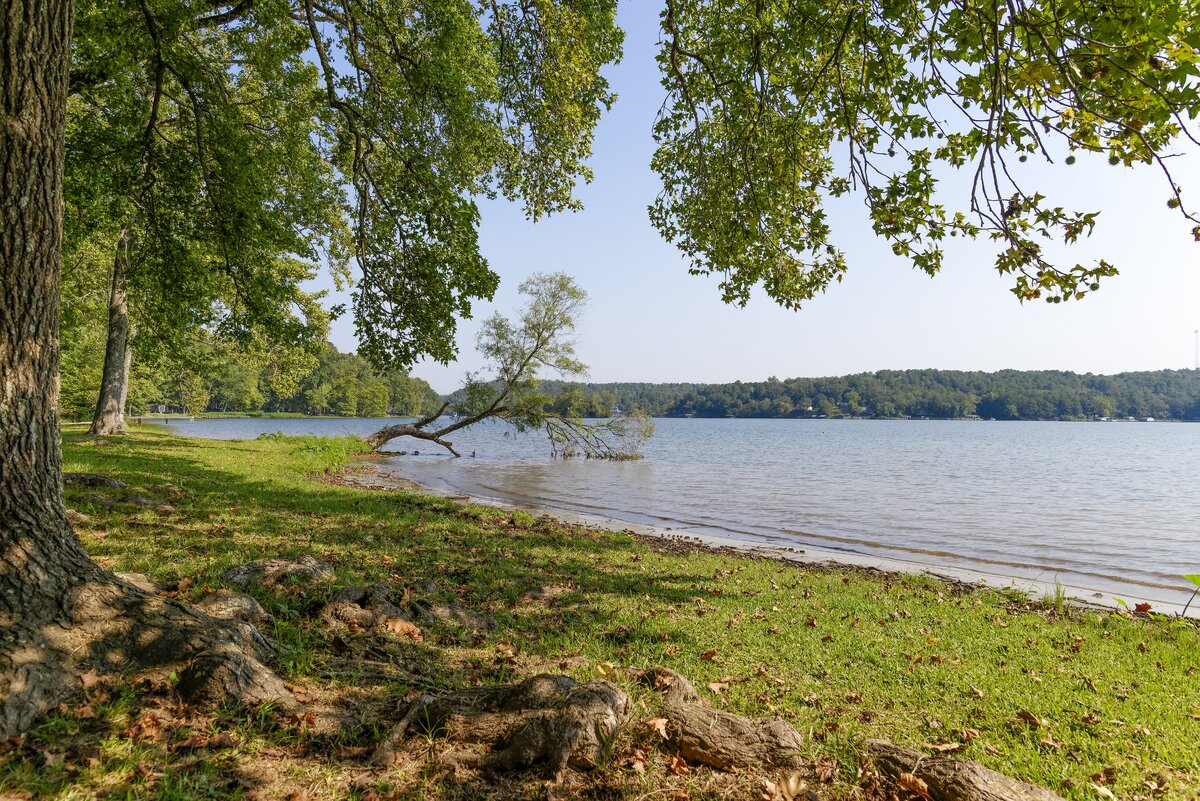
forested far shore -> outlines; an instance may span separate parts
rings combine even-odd
[[[1101,375],[1056,371],[1005,370],[994,372],[921,369],[880,371],[836,377],[779,379],[772,377],[765,381],[718,384],[678,383],[573,383],[544,381],[543,391],[552,396],[571,395],[590,407],[615,407],[623,412],[643,412],[655,417],[816,418],[824,417],[913,418],[960,418],[976,416],[995,420],[1068,420],[1113,419],[1200,420],[1200,370],[1163,370]]]
[[[1200,371],[1168,370],[1099,375],[1057,371],[958,371],[923,369],[866,373],[835,377],[778,379],[720,384],[626,382],[590,383],[545,380],[540,383],[546,410],[571,417],[606,417],[614,414],[643,413],[654,417],[747,418],[980,418],[1002,420],[1078,420],[1111,419],[1200,420]],[[309,368],[280,381],[276,364],[244,358],[233,350],[222,351],[200,369],[166,365],[135,370],[128,401],[130,413],[188,413],[331,415],[353,417],[420,416],[434,412],[444,400],[426,381],[401,371],[376,372],[364,358],[326,345]],[[64,373],[64,418],[86,418],[94,408],[94,383]]]

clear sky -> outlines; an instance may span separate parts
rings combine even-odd
[[[475,319],[459,323],[460,360],[449,365],[422,363],[412,370],[443,393],[455,389],[465,371],[482,365],[473,348],[478,320],[497,310],[508,314],[519,306],[518,284],[533,271],[566,271],[589,292],[590,302],[578,333],[579,353],[593,381],[712,382],[842,374],[883,369],[1057,369],[1100,373],[1193,366],[1193,331],[1200,327],[1200,243],[1192,242],[1190,222],[1166,208],[1168,184],[1153,167],[1128,170],[1082,156],[1076,165],[1038,168],[1036,188],[1058,205],[1101,212],[1095,235],[1060,256],[1065,265],[1107,257],[1122,273],[1083,301],[1066,304],[1020,303],[1007,291],[1013,284],[993,270],[991,242],[954,243],[942,274],[931,279],[896,257],[871,231],[859,198],[843,199],[831,208],[836,244],[848,254],[847,278],[798,312],[782,310],[760,293],[743,309],[722,304],[714,279],[689,276],[684,258],[649,225],[646,209],[659,188],[649,164],[654,147],[650,127],[663,98],[655,58],[660,4],[657,0],[624,0],[619,17],[627,34],[623,61],[606,72],[620,98],[597,129],[592,164],[597,178],[579,192],[586,209],[530,224],[515,205],[485,201],[480,237],[483,253],[502,280],[494,302],[476,304]],[[1200,156],[1176,159],[1176,179],[1186,191],[1200,192]],[[331,339],[340,350],[355,350],[353,323],[347,318],[335,322]],[[953,208],[964,208],[968,199],[951,173],[944,201]]]

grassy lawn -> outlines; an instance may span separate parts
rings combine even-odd
[[[623,675],[622,668],[665,666],[684,674],[717,707],[751,716],[783,715],[804,735],[813,768],[804,776],[823,798],[862,798],[862,740],[875,736],[924,750],[936,745],[1072,799],[1196,799],[1200,790],[1200,630],[1183,622],[1030,604],[1023,596],[968,589],[929,578],[786,564],[742,556],[685,549],[616,532],[600,532],[539,517],[399,492],[379,492],[339,485],[332,473],[356,467],[350,443],[307,438],[228,442],[189,440],[147,430],[103,443],[75,433],[65,435],[65,470],[102,472],[127,482],[127,491],[67,488],[68,505],[89,519],[76,527],[91,554],[113,569],[145,573],[179,596],[196,600],[218,587],[224,568],[263,556],[310,553],[336,567],[338,584],[258,596],[276,621],[263,629],[280,646],[276,668],[315,708],[337,711],[339,725],[267,708],[200,712],[180,707],[166,682],[117,681],[91,687],[82,701],[48,716],[24,741],[0,746],[0,798],[418,798],[422,797],[761,798],[763,775],[721,775],[695,767],[675,773],[639,719],[653,718],[658,698]],[[582,680],[612,674],[639,705],[610,765],[548,789],[545,776],[470,777],[438,765],[439,743],[417,738],[397,768],[372,772],[364,757],[397,718],[397,702],[408,694],[517,680],[546,670]],[[444,596],[495,618],[500,628],[481,637],[452,626],[429,628],[420,642],[382,635],[334,635],[321,627],[315,616],[336,585],[415,582],[432,578]],[[566,589],[549,603],[531,604],[521,597],[532,588],[557,585]],[[634,747],[650,754],[645,772],[626,766]],[[158,508],[125,503],[134,494],[167,501]]]

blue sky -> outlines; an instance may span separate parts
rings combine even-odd
[[[1084,301],[1067,304],[1020,304],[1008,291],[1012,282],[994,271],[990,242],[954,242],[941,275],[931,279],[897,258],[871,231],[858,198],[839,200],[831,209],[836,244],[846,252],[850,267],[846,279],[796,313],[781,309],[759,292],[745,309],[723,305],[714,279],[689,276],[685,261],[649,224],[646,211],[659,186],[650,168],[652,122],[663,97],[655,61],[660,2],[625,0],[619,16],[627,34],[624,61],[606,72],[620,98],[597,130],[592,163],[597,179],[579,192],[586,210],[530,224],[518,208],[505,202],[484,202],[480,239],[483,252],[502,281],[494,302],[477,304],[475,319],[459,323],[460,360],[449,365],[422,363],[411,371],[444,393],[456,388],[466,370],[482,366],[473,349],[478,320],[497,310],[508,314],[521,304],[516,288],[533,271],[566,271],[588,291],[591,299],[578,333],[578,354],[590,368],[589,381],[719,382],[911,368],[974,369],[1059,369],[1099,373],[1193,366],[1193,331],[1200,327],[1200,244],[1192,241],[1189,222],[1166,208],[1167,183],[1156,169],[1109,167],[1103,158],[1081,158],[1074,167],[1046,166],[1030,172],[1039,190],[1057,204],[1101,212],[1096,234],[1061,257],[1089,264],[1101,256],[1116,264],[1122,273]],[[1175,160],[1176,180],[1187,190],[1200,191],[1200,170],[1193,155]],[[351,320],[337,320],[331,339],[342,351],[356,348]],[[946,175],[946,204],[962,209],[968,200],[953,173]]]

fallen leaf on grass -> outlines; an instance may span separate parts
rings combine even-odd
[[[762,782],[763,786],[761,797],[763,801],[798,801],[806,796],[807,784],[801,778],[797,771],[788,776],[782,777],[776,782],[764,778]]]
[[[648,760],[645,751],[641,749],[635,749],[631,755],[625,760],[624,765],[630,768],[640,774],[644,774],[646,770]]]
[[[729,682],[711,682],[707,684],[707,687],[712,693],[719,694],[728,690],[729,686]]]
[[[660,738],[667,739],[668,737],[667,726],[669,721],[665,718],[653,718],[642,721],[642,726],[652,733],[657,733]]]
[[[163,720],[152,712],[144,712],[129,726],[121,732],[122,737],[133,739],[158,740],[163,737]]]
[[[711,649],[705,651],[700,654],[700,658],[705,661],[716,661],[717,653],[716,649]]]
[[[408,638],[414,642],[421,642],[422,638],[420,629],[410,622],[397,618],[391,618],[384,622],[383,627],[385,630],[396,635]]]
[[[1092,783],[1091,786],[1097,795],[1110,801],[1115,801],[1115,795],[1108,788]]]
[[[1020,710],[1017,714],[1018,718],[1026,723],[1032,728],[1036,729],[1040,727],[1048,726],[1050,724],[1044,719],[1039,718],[1035,715],[1027,710]]]
[[[685,775],[689,772],[689,768],[687,762],[681,755],[677,753],[672,758],[669,768],[670,772],[675,775]]]

